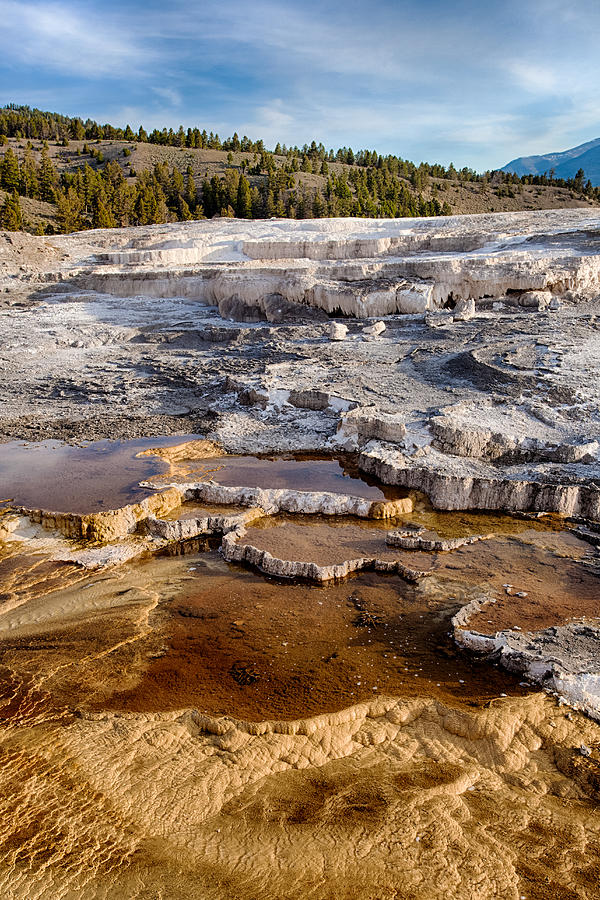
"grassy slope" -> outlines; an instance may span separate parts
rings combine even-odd
[[[497,191],[500,185],[431,179],[429,187],[423,193],[425,200],[429,198],[434,184],[438,184],[438,199],[449,203],[454,214],[463,214],[557,208],[587,207],[599,205],[582,196],[562,188],[527,185],[513,185],[514,197],[498,196]],[[127,174],[131,166],[137,172],[164,161],[184,172],[191,164],[198,187],[204,178],[223,174],[227,167],[227,151],[202,150],[120,141],[88,142],[88,146],[103,153],[105,161],[116,160]],[[71,141],[67,148],[50,143],[49,154],[58,171],[71,170],[86,163],[95,168],[99,166],[90,155],[77,156],[77,150],[83,148],[84,141]],[[21,197],[21,205],[25,217],[32,223],[52,221],[54,209],[51,205]],[[327,179],[322,176],[300,172],[295,174],[296,183],[323,190]],[[10,139],[9,144],[21,158],[26,144],[25,140]],[[233,153],[233,166],[239,166],[244,157],[253,165],[254,154]],[[351,167],[344,164],[328,163],[330,172],[350,171]],[[32,142],[38,161],[41,148],[41,142]],[[262,184],[262,177],[249,176],[250,183]],[[285,157],[275,157],[280,167],[286,162]],[[124,147],[132,151],[127,159],[123,154]],[[5,194],[0,190],[0,203]]]

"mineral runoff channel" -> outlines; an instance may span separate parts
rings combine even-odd
[[[535,672],[523,675],[457,645],[457,631],[527,638],[539,657],[536,635],[558,633],[567,623],[589,628],[597,614],[598,580],[591,547],[560,517],[434,511],[424,495],[386,486],[360,473],[353,458],[226,456],[196,435],[120,442],[4,444],[1,458],[0,635],[3,735],[3,861],[0,886],[3,897],[138,896],[198,896],[315,897],[593,897],[597,887],[599,729],[594,721],[534,686]],[[115,542],[136,552],[89,566],[98,542],[67,536],[28,510],[88,516],[140,505],[164,492],[166,483],[183,493],[171,509],[136,520],[133,531]],[[266,569],[313,564],[312,576],[284,577]],[[343,578],[318,576],[357,558],[365,563]],[[321,494],[324,511],[307,512],[301,498]],[[342,512],[347,497],[354,498],[353,515]],[[266,490],[272,506],[255,510]],[[361,863],[358,852],[366,840],[370,847]],[[325,858],[332,875],[318,871]],[[473,870],[459,871],[468,856]]]

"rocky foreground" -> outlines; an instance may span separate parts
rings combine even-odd
[[[12,792],[4,811],[8,855],[0,876],[5,897],[184,897],[559,898],[596,897],[600,728],[582,712],[600,717],[600,618],[597,589],[600,530],[600,216],[587,209],[421,220],[212,221],[41,238],[0,233],[0,439],[84,441],[175,434],[202,435],[204,454],[351,453],[361,471],[400,490],[392,500],[367,497],[195,479],[174,470],[152,484],[160,493],[115,512],[84,515],[35,507],[15,509],[0,519],[0,560],[5,566],[0,626],[7,734],[3,775]],[[431,669],[430,684],[304,717],[279,717],[245,717],[241,693],[219,715],[193,708],[169,665],[169,603],[187,591],[188,570],[136,569],[139,554],[218,536],[223,557],[271,574],[325,584],[360,571],[384,573],[407,608],[417,603],[464,648],[476,650],[552,692],[459,702]],[[516,513],[529,531],[517,538],[500,519],[438,533],[444,510]],[[338,651],[315,661],[313,673],[289,681],[294,710],[302,709],[300,685],[326,683]],[[235,640],[264,615],[259,590],[233,622]],[[383,628],[377,609],[334,593],[336,602],[351,601],[360,627]],[[195,565],[214,566],[216,595],[228,584],[227,570],[202,560]],[[357,530],[393,517],[406,520],[369,534]],[[213,621],[191,603],[184,620]],[[257,675],[251,668],[233,671],[244,687]],[[46,557],[17,561],[16,545]],[[291,524],[299,516],[321,517],[316,523]],[[418,507],[425,493],[434,509]],[[181,503],[199,507],[183,516]]]

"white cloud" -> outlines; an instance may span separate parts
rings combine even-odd
[[[122,78],[132,74],[149,61],[147,53],[130,35],[129,29],[115,20],[63,2],[44,2],[26,3],[13,0],[0,0],[0,19],[2,23],[2,45],[5,58],[19,60],[39,69],[48,68],[59,72],[93,78],[106,77]]]
[[[558,77],[557,69],[521,61],[516,61],[508,64],[508,70],[518,87],[528,92],[536,94],[551,94],[561,89],[561,83]]]
[[[181,106],[182,102],[182,98],[180,92],[175,89],[167,87],[163,87],[153,86],[152,91],[171,106]]]
[[[266,104],[258,106],[253,112],[253,117],[247,121],[242,122],[232,130],[236,130],[241,134],[246,134],[251,137],[263,139],[266,146],[274,147],[277,142],[289,143],[297,125],[296,115],[299,110],[293,110],[279,98],[275,98]]]

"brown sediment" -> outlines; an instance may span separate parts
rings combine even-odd
[[[191,706],[211,715],[233,713],[243,719],[292,718],[330,712],[378,695],[437,697],[449,703],[483,702],[505,692],[521,692],[514,678],[456,652],[448,637],[449,622],[458,602],[449,602],[443,592],[424,596],[398,578],[364,574],[345,584],[320,589],[299,584],[281,585],[245,571],[237,572],[210,555],[199,560],[189,556],[179,567],[180,576],[189,568],[209,561],[211,570],[201,569],[184,583],[173,599],[161,607],[156,635],[160,635],[160,649],[138,666],[139,680],[135,686],[103,698],[96,708],[150,712]],[[159,578],[156,563],[148,563],[148,577],[153,569]],[[241,672],[253,675],[247,680],[235,676]]]
[[[4,621],[3,662],[11,685],[15,674],[47,687],[58,704],[86,709],[155,712],[191,707],[211,715],[231,714],[248,720],[289,719],[339,710],[359,701],[381,696],[429,696],[450,704],[481,703],[505,693],[521,693],[514,678],[455,650],[448,635],[450,618],[461,602],[448,599],[445,590],[423,592],[395,576],[361,575],[344,584],[320,588],[299,584],[283,585],[225,563],[213,551],[197,556],[153,558],[89,580],[84,587],[66,588],[29,604],[20,615]]]
[[[445,511],[434,508],[426,494],[418,492],[411,492],[414,502],[414,514],[410,519],[424,529],[436,532],[442,538],[460,538],[480,534],[519,534],[526,531],[565,532],[565,518],[557,514],[529,515],[518,515],[496,511],[460,510]]]
[[[170,559],[148,558],[36,598],[5,618],[0,653],[0,714],[3,720],[0,777],[4,853],[0,871],[0,893],[29,900],[33,865],[48,891],[133,896],[140,891],[214,900],[253,896],[261,883],[265,900],[300,900],[316,883],[318,900],[352,900],[356,897],[483,900],[489,896],[594,900],[597,885],[600,826],[598,819],[600,741],[597,726],[518,683],[515,677],[455,649],[448,634],[451,615],[485,583],[497,589],[506,572],[519,571],[547,586],[583,568],[590,545],[538,523],[513,521],[519,535],[504,535],[445,554],[403,553],[407,559],[430,558],[437,574],[414,587],[397,577],[367,573],[327,587],[277,583],[225,563],[215,552]],[[383,543],[389,522],[291,516],[262,520],[253,537],[286,534],[314,552],[335,554],[351,529],[357,541]]]
[[[86,573],[79,566],[65,562],[50,560],[46,555],[33,553],[19,552],[17,548],[12,552],[7,552],[7,548],[0,543],[0,614],[25,604],[31,599],[62,589],[83,579]]]
[[[406,528],[408,519],[396,517],[384,520],[362,520],[355,517],[279,516],[262,517],[246,527],[237,539],[233,534],[228,537],[224,551],[226,558],[246,561],[273,575],[300,575],[318,582],[344,577],[356,570],[375,567],[383,571],[397,563],[399,572],[429,573],[444,565],[436,553],[427,550],[399,548],[385,543],[391,529]],[[461,535],[448,540],[463,540],[470,545],[475,541],[469,529],[475,523],[482,527],[497,528],[499,533],[518,533],[532,530],[531,525],[541,530],[558,527],[556,520],[546,519],[529,523],[525,520],[506,517],[441,514],[441,529],[446,534]],[[420,518],[434,522],[439,516],[427,510],[424,515],[417,510],[410,518],[410,527],[420,528]],[[485,538],[492,539],[493,533]]]
[[[325,587],[278,583],[226,563],[214,552],[169,559],[150,558],[89,580],[84,589],[68,587],[83,574],[76,566],[8,556],[0,565],[11,606],[27,601],[3,641],[3,657],[12,674],[24,663],[28,673],[62,672],[51,689],[65,704],[87,708],[153,712],[192,707],[212,715],[231,713],[248,720],[285,719],[330,712],[378,695],[435,697],[445,704],[478,703],[518,690],[515,679],[454,649],[448,635],[452,615],[482,588],[499,602],[487,605],[470,626],[483,632],[518,625],[535,630],[568,618],[597,615],[598,575],[583,564],[590,546],[569,533],[548,531],[548,523],[513,520],[514,527],[526,529],[517,536],[503,535],[444,554],[386,550],[384,539],[389,524],[355,518],[266,517],[248,529],[252,540],[301,560],[304,555],[326,564],[345,558],[349,552],[386,552],[413,567],[428,565],[435,576],[415,588],[399,577],[368,573]],[[526,599],[506,594],[502,585],[512,581],[514,592],[527,592]],[[190,551],[209,549],[205,542]]]
[[[340,565],[346,561],[361,558],[379,559],[391,562],[399,560],[409,567],[416,569],[430,569],[432,556],[425,553],[408,553],[386,546],[385,537],[390,527],[390,520],[362,520],[352,517],[333,517],[325,519],[314,516],[277,516],[260,519],[245,528],[245,533],[240,542],[267,551],[273,556],[283,560],[312,562],[319,566]]]
[[[239,506],[224,504],[213,504],[191,501],[182,503],[180,506],[175,507],[167,513],[163,513],[161,517],[168,521],[184,521],[190,519],[201,519],[211,516],[217,516],[236,515],[243,511]]]
[[[487,604],[469,620],[468,629],[487,634],[516,627],[523,631],[538,631],[551,626],[579,620],[600,617],[600,570],[582,564],[590,549],[585,542],[566,532],[551,535],[532,532],[522,536],[520,541],[510,539],[494,540],[455,551],[450,560],[443,560],[436,568],[437,574],[460,578],[462,582],[484,586],[487,592],[496,602]]]
[[[168,465],[167,471],[154,474],[146,479],[147,484],[167,479],[173,482],[200,481],[214,478],[223,467],[217,461],[226,456],[226,452],[216,443],[206,440],[192,440],[183,442],[174,446],[154,447],[144,450],[137,454],[137,458],[150,457],[156,457]]]
[[[158,456],[175,468],[179,464],[199,460],[219,458],[226,455],[225,451],[215,442],[203,439],[184,441],[173,446],[159,446],[146,449],[137,454],[138,457],[151,456]]]

